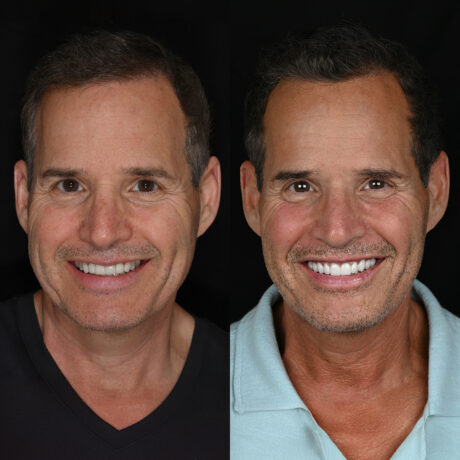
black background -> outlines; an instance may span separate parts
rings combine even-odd
[[[457,238],[460,222],[456,210],[460,200],[456,177],[460,172],[457,157],[460,141],[456,117],[460,101],[460,92],[458,88],[460,7],[453,1],[422,2],[418,1],[355,2],[299,1],[224,3],[214,2],[212,6],[196,1],[173,2],[152,0],[148,2],[60,2],[10,3],[0,16],[0,50],[3,70],[0,74],[1,106],[0,142],[2,155],[0,166],[0,204],[3,217],[0,229],[0,300],[36,288],[36,282],[28,264],[25,234],[17,223],[14,208],[12,169],[15,161],[21,157],[19,114],[25,78],[39,56],[53,49],[72,33],[102,28],[114,31],[126,29],[146,33],[156,38],[189,62],[201,78],[209,99],[213,120],[211,143],[212,152],[219,157],[223,170],[223,189],[221,207],[215,223],[198,242],[195,259],[189,276],[179,293],[179,302],[191,312],[208,318],[223,326],[239,318],[256,303],[263,291],[270,283],[264,267],[259,240],[246,224],[241,210],[239,186],[239,165],[245,158],[242,121],[243,101],[261,48],[275,42],[290,32],[308,31],[320,26],[333,25],[343,20],[353,20],[371,29],[374,33],[402,42],[421,62],[439,90],[446,150],[450,158],[453,179],[449,208],[442,222],[428,235],[424,261],[419,278],[431,288],[444,306],[460,315],[455,299],[456,265],[459,249]]]

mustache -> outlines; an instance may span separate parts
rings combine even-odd
[[[100,250],[95,248],[87,247],[63,246],[59,247],[56,254],[59,259],[66,260],[80,258],[88,258],[95,257],[109,261],[114,259],[128,257],[126,258],[147,259],[159,257],[159,252],[157,248],[151,244],[146,244],[139,246],[132,246],[124,244],[120,244],[106,250]]]
[[[354,243],[344,248],[337,248],[299,247],[292,248],[288,253],[287,258],[288,261],[293,263],[305,261],[313,257],[339,257],[347,255],[358,255],[362,258],[371,257],[380,258],[396,256],[396,248],[387,242],[369,244],[363,243]]]

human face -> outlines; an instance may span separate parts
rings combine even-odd
[[[120,82],[103,83],[76,88],[54,90],[44,96],[37,115],[37,147],[32,188],[28,196],[25,190],[24,163],[16,165],[16,186],[19,220],[28,234],[31,264],[45,294],[45,303],[56,307],[84,328],[107,331],[129,329],[174,303],[176,293],[189,269],[200,224],[200,194],[192,185],[190,169],[184,156],[185,136],[185,118],[173,89],[166,78],[159,77]]]
[[[429,222],[428,191],[423,185],[411,153],[410,111],[405,97],[396,79],[391,74],[380,74],[337,83],[316,83],[294,80],[282,81],[270,95],[264,119],[265,147],[266,152],[262,188],[253,201],[256,203],[252,227],[261,235],[264,257],[270,276],[279,289],[285,304],[318,329],[336,332],[364,330],[380,322],[399,306],[410,301],[410,288],[421,262],[425,236]],[[248,169],[243,166],[242,173],[243,188]]]

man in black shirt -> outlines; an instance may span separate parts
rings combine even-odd
[[[22,116],[25,159],[15,165],[16,208],[20,224],[28,235],[30,261],[42,289],[34,294],[7,302],[0,307],[1,386],[0,449],[3,458],[138,458],[205,459],[225,458],[227,451],[227,365],[225,337],[213,326],[190,315],[175,302],[176,294],[189,269],[197,237],[206,231],[217,213],[220,190],[220,168],[217,158],[208,156],[209,117],[207,103],[201,84],[191,68],[152,39],[138,34],[99,32],[74,38],[40,61],[29,77]]]

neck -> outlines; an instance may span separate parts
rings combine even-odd
[[[39,291],[34,298],[37,315],[45,344],[64,375],[70,380],[77,375],[80,383],[91,382],[107,388],[116,388],[132,389],[150,382],[158,382],[162,380],[173,380],[179,375],[185,361],[191,341],[194,325],[193,318],[174,302],[157,312],[137,326],[128,330],[111,332],[95,331],[82,328],[55,306],[43,292]]]
[[[360,332],[348,333],[335,333],[318,330],[302,319],[288,306],[283,302],[275,313],[275,320],[281,352],[287,371],[294,385],[299,386],[315,384],[326,390],[338,391],[353,390],[367,390],[371,391],[384,387],[388,388],[400,384],[412,373],[420,374],[427,373],[428,340],[427,321],[424,310],[408,295],[399,307],[378,325]]]

